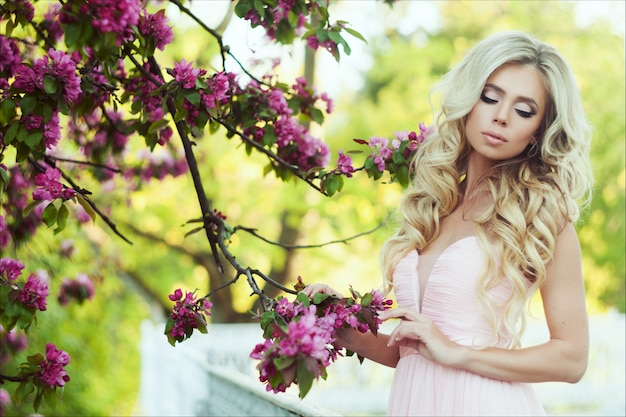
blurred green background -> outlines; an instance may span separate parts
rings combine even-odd
[[[393,131],[416,130],[419,122],[432,123],[428,90],[476,41],[494,32],[510,29],[524,30],[557,47],[573,67],[594,133],[592,160],[596,182],[593,203],[578,227],[581,242],[590,315],[614,310],[625,313],[625,135],[624,2],[494,1],[453,2],[399,1],[391,8],[381,2],[349,0],[331,4],[331,19],[344,19],[367,37],[368,44],[349,38],[353,53],[338,64],[318,52],[315,84],[333,97],[336,106],[323,128],[314,128],[313,134],[324,138],[335,156],[339,150],[358,149],[352,139],[377,135],[391,137]],[[124,243],[99,222],[86,228],[70,226],[57,236],[45,229],[17,253],[28,271],[47,269],[52,279],[48,311],[39,315],[38,328],[31,332],[29,349],[5,367],[7,374],[29,354],[44,350],[47,340],[70,353],[72,359],[67,371],[71,377],[59,406],[53,413],[43,405],[43,415],[131,415],[135,406],[139,383],[139,325],[145,319],[160,320],[171,305],[166,296],[178,287],[206,294],[211,282],[219,282],[205,239],[199,234],[185,238],[185,222],[198,216],[198,206],[189,177],[149,184],[130,197],[121,186],[93,195],[133,244]],[[248,158],[239,143],[220,132],[198,139],[199,160],[207,191],[216,208],[226,214],[230,224],[251,227],[270,240],[305,245],[340,240],[385,225],[372,233],[347,242],[310,249],[285,251],[241,232],[234,236],[230,247],[241,263],[261,270],[292,284],[300,274],[306,282],[325,281],[345,292],[350,284],[361,291],[380,287],[377,250],[396,228],[389,216],[397,207],[402,191],[397,184],[375,183],[361,175],[347,181],[343,191],[329,199],[302,184],[286,183],[262,175],[266,160],[256,154]],[[177,15],[170,5],[175,26],[175,41],[158,59],[164,65],[183,58],[197,66],[212,66],[217,49],[213,39]],[[291,81],[303,73],[303,46],[263,49],[258,31],[246,29],[234,17],[223,37],[235,55],[254,57],[251,47],[282,56],[285,81]],[[223,322],[252,321],[247,312],[253,304],[248,285],[242,280],[216,298],[213,320]],[[64,276],[73,277],[81,271],[97,278],[96,297],[82,306],[61,307],[54,297]],[[210,1],[191,4],[198,15],[221,22],[229,1]],[[58,257],[60,241],[71,239],[76,249],[70,261]],[[7,414],[32,414],[32,408],[9,409]],[[589,16],[603,4],[609,14]],[[85,183],[86,189],[96,189],[96,185]],[[136,150],[143,146],[137,139]]]

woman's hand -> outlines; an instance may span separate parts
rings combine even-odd
[[[325,284],[310,284],[305,286],[305,287],[301,292],[311,299],[316,293],[327,294],[340,298],[344,298],[343,295],[333,289],[329,286]]]
[[[428,359],[442,364],[448,366],[454,366],[460,362],[464,347],[449,340],[430,319],[409,308],[403,307],[394,309],[385,311],[379,313],[379,318],[384,321],[389,319],[396,318],[401,319],[400,324],[393,330],[389,336],[388,346],[404,346],[414,348],[423,356]]]

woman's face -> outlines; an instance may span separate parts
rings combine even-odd
[[[494,72],[487,81],[480,98],[468,115],[466,122],[466,135],[473,152],[493,163],[509,159],[520,155],[529,144],[535,141],[533,137],[540,126],[545,113],[546,93],[543,82],[538,72],[534,67],[526,65],[506,64]]]

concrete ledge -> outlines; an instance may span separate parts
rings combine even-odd
[[[276,394],[266,391],[264,386],[258,380],[228,368],[209,364],[205,369],[209,376],[209,385],[205,403],[206,409],[200,411],[202,415],[213,416],[326,416],[342,416],[336,412],[308,403],[289,393],[282,393]]]

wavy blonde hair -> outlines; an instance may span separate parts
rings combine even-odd
[[[421,251],[437,238],[440,232],[440,221],[457,207],[463,192],[461,188],[470,150],[465,134],[465,123],[468,114],[478,100],[489,76],[505,64],[530,65],[537,69],[544,83],[548,102],[544,117],[536,136],[538,150],[528,148],[519,156],[499,164],[479,181],[487,189],[494,203],[478,218],[474,219],[477,237],[487,256],[486,264],[478,282],[478,300],[499,342],[505,329],[511,338],[510,347],[519,347],[525,324],[524,307],[535,292],[546,281],[546,264],[552,259],[557,235],[568,221],[575,222],[591,198],[592,177],[588,154],[591,137],[574,76],[569,66],[556,49],[520,32],[504,32],[487,38],[475,45],[457,66],[445,75],[433,91],[442,91],[441,109],[435,120],[435,129],[418,149],[412,165],[412,182],[401,203],[402,223],[397,233],[384,244],[380,254],[385,292],[391,291],[393,270],[400,259],[412,250]],[[503,283],[511,288],[511,296],[504,306],[490,296],[490,289]]]

